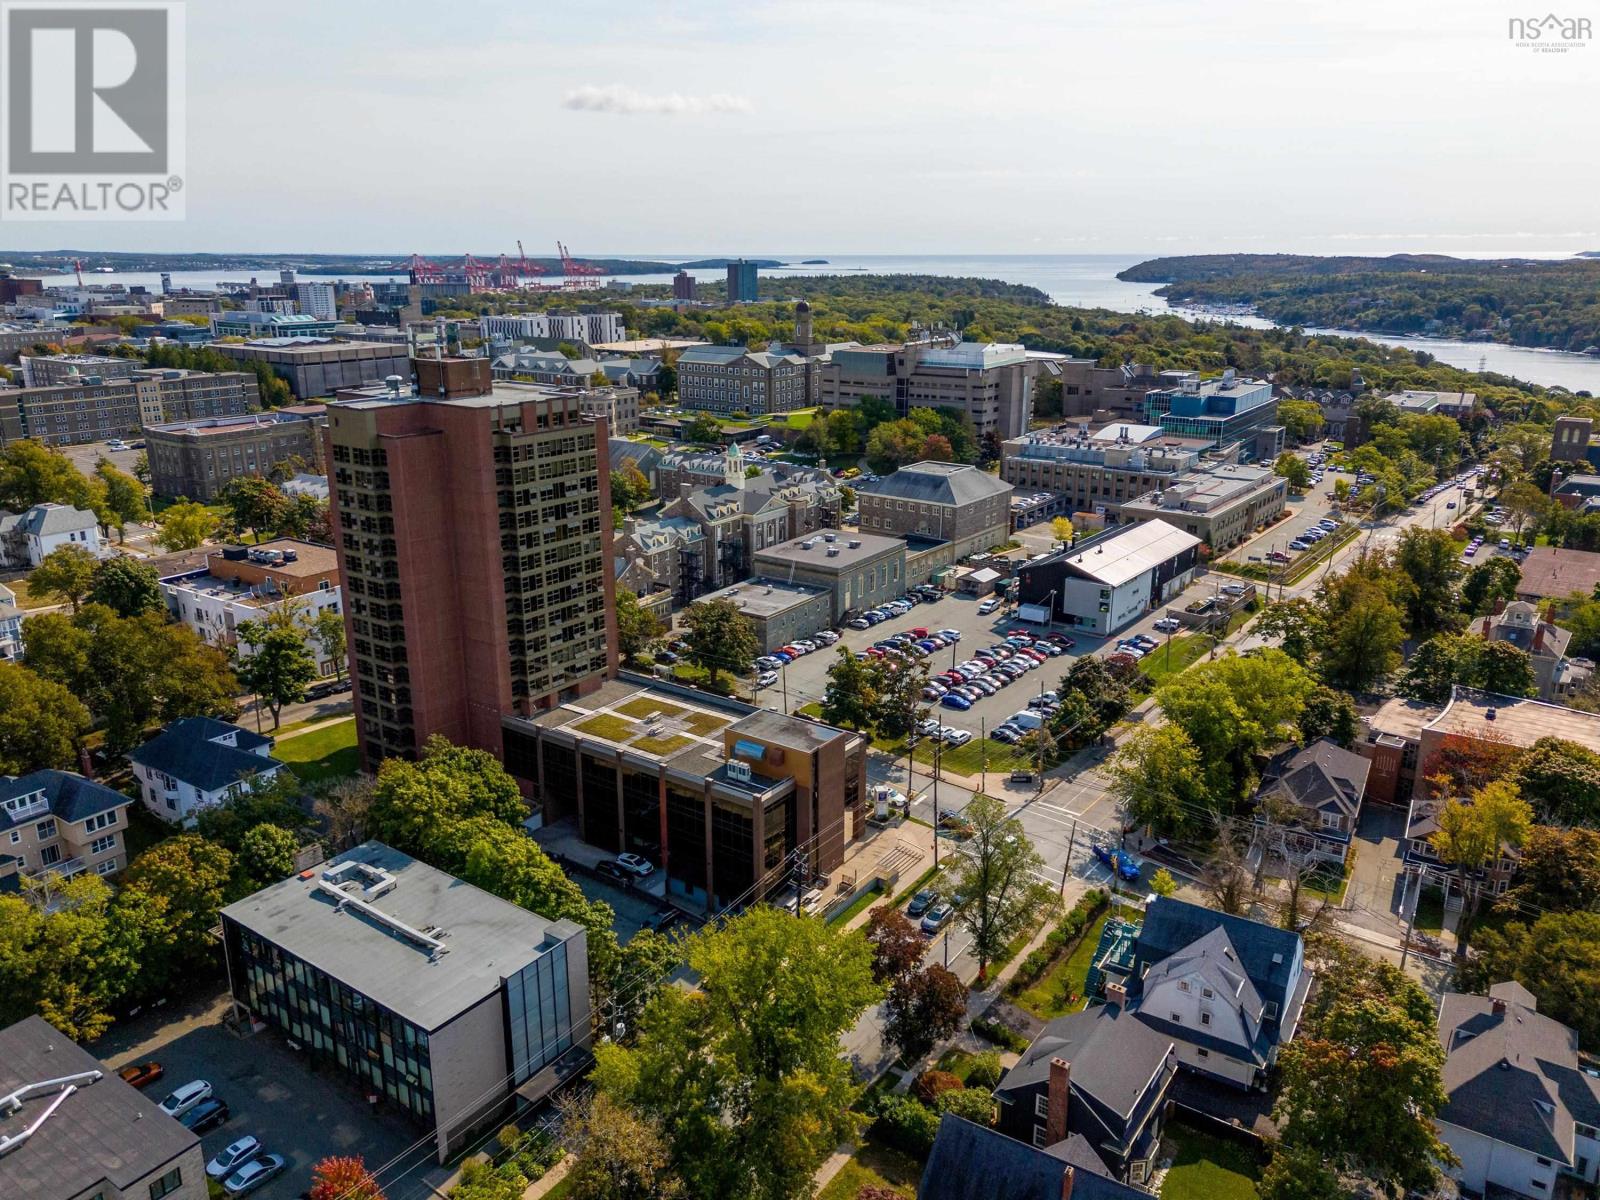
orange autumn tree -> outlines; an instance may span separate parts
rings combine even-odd
[[[312,1173],[313,1182],[309,1192],[310,1200],[385,1200],[383,1192],[373,1175],[368,1171],[361,1156],[330,1156],[315,1164]]]

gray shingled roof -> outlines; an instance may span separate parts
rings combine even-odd
[[[1370,760],[1342,748],[1328,739],[1320,739],[1288,758],[1274,784],[1288,793],[1297,804],[1314,809],[1330,808],[1353,818],[1358,812],[1370,770]]]
[[[37,504],[19,515],[14,527],[21,532],[38,536],[73,532],[95,527],[99,522],[93,512],[58,503]]]
[[[280,760],[252,753],[254,749],[272,745],[273,739],[225,722],[206,717],[191,717],[172,721],[162,732],[128,754],[132,762],[160,771],[203,792],[215,792],[252,775],[282,766]],[[236,745],[227,745],[215,740],[232,732]]]
[[[1072,1200],[1149,1200],[1149,1195],[1075,1161],[1068,1150],[1060,1154],[1042,1150],[947,1113],[942,1121],[918,1189],[918,1200],[1061,1200],[1064,1177],[1072,1171]]]
[[[1442,1078],[1449,1098],[1438,1119],[1566,1164],[1574,1162],[1574,1123],[1600,1125],[1600,1081],[1579,1069],[1577,1035],[1573,1030],[1536,1011],[1536,999],[1520,983],[1504,982],[1491,987],[1488,997],[1448,992],[1441,1001],[1438,1035],[1447,1055]]]
[[[128,796],[79,775],[65,771],[45,769],[19,777],[0,776],[0,802],[43,791],[49,803],[51,814],[62,822],[76,823],[98,814],[131,803]],[[16,822],[0,808],[0,830],[10,829],[14,824],[26,824],[39,819],[35,817],[23,822]]]
[[[1059,1057],[1071,1063],[1071,1085],[1119,1116],[1130,1115],[1171,1048],[1172,1039],[1139,1020],[1118,1005],[1097,1005],[1050,1021],[1021,1058],[1002,1078],[996,1092],[1007,1092],[1048,1081],[1051,1059]]]
[[[865,493],[919,502],[958,505],[974,503],[999,495],[1009,495],[1013,490],[1012,485],[971,465],[935,462],[922,462],[902,467],[874,483],[862,484],[857,490]]]

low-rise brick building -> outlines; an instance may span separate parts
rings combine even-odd
[[[1010,535],[1010,507],[1013,485],[970,465],[940,462],[922,462],[906,466],[875,482],[861,484],[857,493],[862,531],[903,536],[913,535],[950,542],[954,560],[1006,543]]]
[[[319,461],[320,441],[317,422],[304,410],[268,412],[147,426],[145,430],[152,489],[157,496],[182,497],[210,503],[235,478],[268,476],[277,465],[297,459],[309,467]]]

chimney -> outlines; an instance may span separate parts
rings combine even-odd
[[[1074,1182],[1075,1169],[1072,1165],[1066,1164],[1062,1179],[1060,1200],[1071,1200]]]
[[[1048,1082],[1046,1135],[1045,1147],[1056,1145],[1066,1139],[1070,1088],[1070,1062],[1054,1056],[1050,1062],[1050,1070]]]
[[[1125,1008],[1128,1000],[1128,995],[1125,983],[1119,980],[1112,980],[1108,979],[1104,985],[1105,1000],[1108,1005],[1114,1005]]]
[[[1502,1016],[1506,1013],[1507,1006],[1505,1000],[1501,998],[1493,998],[1491,1002],[1493,1015]]]
[[[691,480],[684,479],[680,479],[678,483],[678,492],[679,498],[687,497],[695,486]]]

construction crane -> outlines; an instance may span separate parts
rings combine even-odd
[[[78,287],[81,289],[84,285],[82,277],[82,263],[81,259],[74,258],[72,262],[76,277]]]
[[[563,286],[569,288],[584,288],[598,286],[597,281],[591,281],[583,277],[600,275],[605,273],[603,268],[593,264],[581,263],[573,259],[564,243],[558,240],[557,244],[560,256],[564,278]]]
[[[414,253],[404,263],[398,264],[395,269],[407,272],[411,283],[418,284],[440,282],[444,273],[439,266],[425,259],[420,254]]]
[[[531,263],[527,260],[521,239],[517,239],[516,243],[519,251],[518,268],[523,277],[535,277],[545,274],[547,269],[543,265]]]

